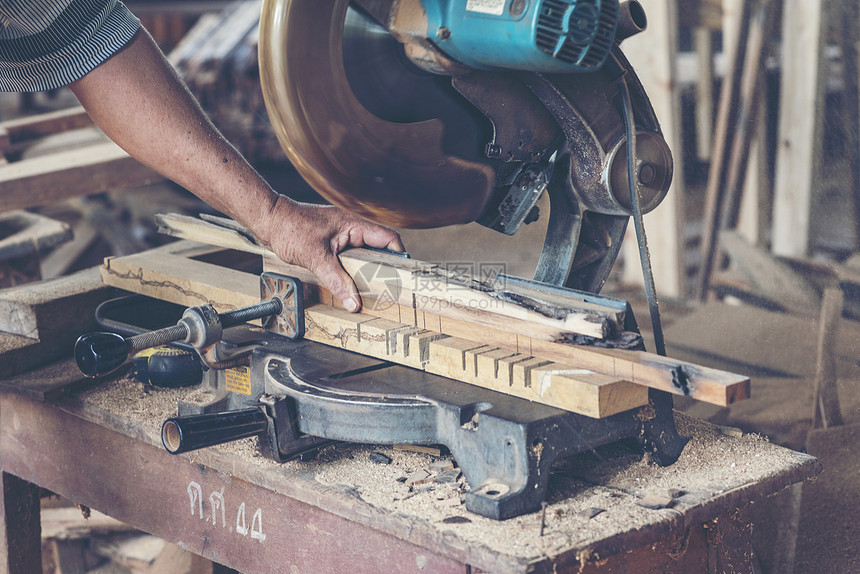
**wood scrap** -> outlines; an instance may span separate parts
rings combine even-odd
[[[803,314],[808,314],[811,310],[819,307],[820,297],[813,287],[799,274],[793,271],[789,265],[779,260],[762,248],[752,245],[737,232],[726,230],[720,234],[720,244],[734,264],[753,284],[759,292],[767,294],[788,309]]]
[[[14,210],[0,214],[0,260],[16,258],[36,254],[61,244],[71,239],[71,230],[67,224],[33,213],[22,210]]]
[[[734,36],[736,44],[725,48],[725,52],[730,54],[730,63],[722,84],[714,133],[713,151],[706,192],[701,248],[702,261],[695,287],[694,297],[702,301],[706,301],[715,254],[715,248],[719,230],[728,172],[725,168],[730,162],[731,146],[736,128],[735,122],[739,115],[741,84],[751,22],[754,2],[743,2],[736,24],[737,32]]]
[[[396,444],[392,446],[394,450],[398,450],[426,454],[437,457],[442,456],[442,451],[439,447],[409,444]]]
[[[83,220],[71,225],[73,239],[54,249],[47,255],[41,258],[41,274],[43,279],[53,279],[66,274],[84,253],[97,239],[98,233],[92,225]]]
[[[0,291],[0,378],[6,378],[52,362],[60,358],[70,356],[77,337],[85,332],[96,330],[97,326],[94,320],[94,312],[97,305],[107,299],[113,291],[102,283],[97,267],[59,280],[49,281],[16,287]]]

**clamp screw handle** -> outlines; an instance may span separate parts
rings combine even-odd
[[[180,320],[176,325],[126,338],[114,333],[98,332],[83,335],[76,341],[74,352],[76,363],[83,374],[88,377],[96,377],[108,374],[123,364],[130,354],[135,354],[143,350],[179,341],[191,342],[195,347],[202,347],[214,340],[220,339],[222,329],[264,317],[279,314],[284,306],[280,299],[272,299],[261,303],[219,314],[214,309],[211,305],[204,305],[187,309]]]

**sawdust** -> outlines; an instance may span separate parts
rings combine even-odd
[[[664,517],[676,516],[682,508],[696,505],[703,499],[750,483],[796,462],[796,454],[773,445],[759,435],[746,435],[740,439],[724,436],[717,427],[677,414],[677,423],[682,434],[693,436],[679,460],[672,466],[662,468],[648,457],[617,444],[569,458],[555,465],[550,480],[544,536],[540,535],[540,511],[501,522],[470,513],[459,501],[469,487],[463,477],[455,484],[430,484],[411,488],[395,480],[421,468],[430,469],[436,457],[360,445],[342,445],[327,451],[316,461],[308,465],[320,483],[345,487],[369,504],[410,518],[451,534],[473,545],[481,545],[500,553],[530,559],[556,555],[572,548],[583,548],[614,533],[640,529]],[[647,494],[664,494],[668,492],[678,495],[672,508],[653,510],[636,503]],[[369,453],[376,449],[392,458],[392,464],[384,466],[369,462]],[[452,517],[462,517],[468,521],[445,522]],[[591,518],[595,508],[603,510]]]
[[[540,533],[540,511],[501,522],[470,513],[461,502],[469,487],[464,475],[454,482],[407,485],[404,478],[421,469],[436,475],[439,461],[453,461],[451,455],[435,456],[376,445],[337,444],[323,448],[313,461],[278,464],[262,456],[254,438],[212,448],[255,467],[275,470],[288,480],[312,480],[327,487],[337,489],[391,515],[406,517],[412,524],[433,529],[470,547],[482,547],[517,559],[538,560],[575,549],[582,550],[614,534],[638,530],[672,517],[712,496],[752,483],[797,464],[797,453],[773,445],[761,436],[750,434],[737,438],[721,433],[720,428],[678,413],[676,419],[680,434],[692,437],[677,463],[661,468],[650,457],[618,443],[559,461],[551,471],[543,537]],[[190,390],[149,388],[127,376],[81,394],[81,400],[144,431],[146,438],[155,442],[164,419],[175,414],[177,402]],[[636,503],[645,495],[664,495],[668,492],[675,497],[671,508],[649,509]],[[372,452],[379,452],[391,459],[390,465],[371,461]],[[195,452],[187,455],[193,461]]]

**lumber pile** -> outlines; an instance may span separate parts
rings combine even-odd
[[[343,311],[307,270],[285,265],[240,232],[179,216],[162,216],[159,223],[174,235],[266,255],[263,268],[296,277],[305,283],[306,338],[597,418],[647,404],[649,387],[724,405],[749,397],[748,378],[643,352],[572,343],[587,340],[606,343],[627,337],[622,329],[623,313],[571,293],[567,298],[532,283],[527,289],[512,284],[500,290],[450,277],[431,264],[358,248],[341,254],[341,260],[362,291],[364,307],[360,314]],[[106,284],[188,306],[208,303],[227,310],[259,301],[258,276],[162,252],[107,259],[101,271]]]
[[[252,163],[286,161],[269,122],[261,89],[257,53],[258,34],[261,0],[240,0],[229,5],[220,12],[204,14],[171,52],[168,57],[218,128]]]

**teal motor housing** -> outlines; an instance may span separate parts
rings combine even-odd
[[[428,37],[439,49],[450,57],[470,67],[481,69],[514,69],[550,73],[586,72],[598,69],[603,65],[614,44],[619,15],[619,0],[420,0],[428,16]]]

